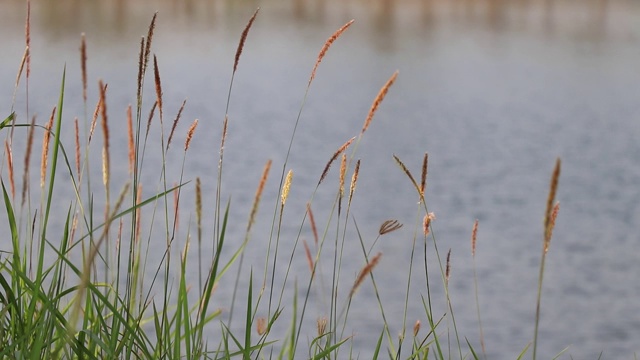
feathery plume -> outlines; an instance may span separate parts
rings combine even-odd
[[[187,100],[185,99],[182,104],[174,120],[170,133],[167,144],[166,150],[168,150],[172,139],[176,128],[179,121]]]
[[[364,280],[372,271],[379,262],[382,255],[381,251],[371,258],[371,259],[361,270],[350,292],[349,297],[352,297],[360,286]]]
[[[267,323],[266,318],[262,317],[258,317],[260,318],[257,318],[256,329],[257,332],[260,336],[264,335],[267,329]]]
[[[281,205],[283,208],[285,204],[288,197],[293,174],[292,170],[289,170],[286,176],[282,191],[281,198]]]
[[[379,229],[379,235],[384,235],[399,229],[404,225],[397,220],[385,220],[381,225]]]
[[[257,8],[253,15],[250,19],[242,33],[239,43],[239,44],[236,51],[234,63],[233,72],[234,73],[236,72],[240,57],[244,47],[244,45],[250,29],[251,28],[256,17],[259,11],[259,8]]]
[[[350,186],[350,191],[348,203],[350,205],[355,191],[359,173],[360,163],[360,158],[356,163]]]
[[[127,109],[127,119],[128,141],[128,149],[129,169],[129,173],[132,174],[135,169],[135,151],[134,132],[133,125],[132,108],[130,104]]]
[[[395,81],[399,72],[397,70],[387,81],[383,87],[380,90],[373,102],[371,106],[360,134],[363,134],[368,128],[379,106],[384,99],[389,89]]]
[[[153,16],[150,24],[148,30],[148,34],[147,34],[145,47],[144,54],[144,61],[142,69],[142,74],[143,76],[147,68],[150,56],[150,52],[155,26],[156,19],[157,17],[157,11]]]
[[[149,113],[146,130],[145,137],[145,138],[148,137],[149,131],[151,126],[152,120],[154,116],[158,103],[159,102],[155,101]]]
[[[80,48],[81,62],[81,68],[83,95],[83,99],[86,104],[87,98],[87,59],[86,48],[85,33],[81,33],[81,44]]]
[[[163,105],[162,94],[163,96],[161,81],[159,73],[159,70],[157,62],[157,58],[155,54],[153,58],[154,62],[154,75],[156,95],[157,101],[157,105],[159,110],[160,118],[161,124],[163,120]]]
[[[41,161],[41,179],[40,186],[44,187],[46,176],[46,172],[48,160],[49,142],[50,142],[51,130],[56,110],[56,107],[54,107],[49,120],[45,126],[45,131],[43,137],[43,141]]]
[[[32,151],[35,127],[35,116],[32,116],[31,124],[28,131],[26,148],[24,162],[23,182],[22,191],[22,195],[21,204],[24,205],[26,198],[26,192],[28,187],[29,181],[29,168],[31,155]]]
[[[314,263],[313,258],[311,254],[311,252],[307,243],[306,240],[303,240],[303,243],[306,257],[307,261],[310,271],[312,278],[314,275]]]
[[[320,185],[326,176],[329,170],[331,165],[344,150],[355,140],[355,136],[346,142],[334,153],[332,157],[326,165],[321,175],[318,185]]]
[[[475,257],[476,247],[477,232],[478,228],[479,221],[476,219],[473,226],[472,231],[471,248],[472,246],[472,257]]]
[[[311,209],[310,203],[307,203],[307,212],[309,216],[310,225],[314,236],[314,241],[317,247],[318,243],[318,239],[319,241],[317,229],[312,210]]]
[[[418,185],[408,168],[405,165],[400,159],[397,155],[393,155],[393,157],[396,162],[401,168],[409,178],[412,183],[417,191],[420,196],[422,194],[421,189]]]
[[[347,164],[347,156],[345,152],[342,153],[342,154],[340,170],[339,185],[339,193],[341,199],[344,195],[345,179]]]
[[[27,13],[25,29],[25,39],[27,52],[26,63],[26,76],[28,80],[30,76],[31,63],[30,46],[31,41],[30,30],[30,14],[31,16],[30,5],[31,4],[30,0],[27,0]]]
[[[89,137],[88,142],[91,142],[92,137],[96,126],[98,117],[100,113],[102,106],[103,98],[99,97],[98,103],[97,103],[95,108],[94,111],[90,128]],[[104,91],[106,92],[108,84],[104,86]],[[100,93],[104,92],[103,91],[102,86],[100,86]]]
[[[354,20],[352,19],[340,28],[333,33],[326,41],[320,51],[317,57],[316,64],[315,62],[308,84],[309,87],[315,77],[316,71],[320,63],[326,54],[328,50],[338,37],[340,37],[343,32],[350,27]]]
[[[419,332],[421,327],[421,323],[420,320],[416,320],[416,321],[413,328],[413,336],[415,337],[417,336]]]
[[[137,88],[137,100],[139,106],[142,101],[142,87],[144,75],[145,67],[144,60],[145,38],[143,35],[140,42],[140,48],[138,64]]]
[[[429,235],[430,231],[431,221],[435,219],[435,214],[432,212],[428,212],[423,219],[423,232],[425,236],[425,237]]]
[[[548,236],[545,240],[545,245],[544,250],[545,254],[547,252],[555,225],[556,219],[558,215],[560,204],[561,203],[557,202],[556,203],[553,208],[551,215],[547,236]]]
[[[318,337],[325,335],[327,323],[327,318],[325,317],[319,317],[317,320],[317,329]]]
[[[255,195],[253,204],[246,232],[249,233],[256,216],[258,208],[262,193],[264,189],[268,176],[272,162],[270,159],[265,165],[261,179]]]
[[[423,160],[421,178],[420,191],[421,199],[425,198],[424,197],[425,190],[426,186],[427,173],[428,169],[428,153],[425,153]]]
[[[103,179],[104,185],[108,188],[110,172],[110,160],[109,155],[110,141],[109,130],[107,113],[106,98],[106,86],[103,86],[102,79],[99,82],[100,93],[101,111],[101,121],[103,133],[104,142],[103,151]]]
[[[198,123],[198,119],[195,119],[188,131],[187,136],[185,142],[185,146],[184,150],[187,151],[189,147],[194,133],[197,127]]]
[[[557,158],[555,167],[551,178],[550,187],[545,215],[544,225],[545,233],[544,242],[544,246],[545,252],[547,251],[550,243],[553,225],[552,222],[552,216],[554,205],[555,197],[557,190],[561,168],[561,162],[560,158]]]

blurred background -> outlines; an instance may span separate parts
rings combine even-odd
[[[134,104],[139,43],[155,11],[159,14],[152,51],[157,55],[163,85],[166,118],[173,118],[184,99],[188,101],[176,134],[183,137],[193,118],[201,119],[185,167],[185,180],[201,176],[209,205],[204,208],[212,214],[219,139],[235,51],[243,26],[258,6],[261,10],[246,42],[231,95],[229,136],[226,151],[224,198],[232,197],[233,234],[240,241],[264,161],[274,159],[273,173],[247,256],[253,264],[263,264],[278,179],[295,120],[315,58],[327,37],[351,18],[356,23],[333,45],[318,71],[303,112],[289,165],[295,173],[282,236],[282,248],[292,248],[305,206],[326,162],[342,143],[359,132],[374,96],[392,73],[400,73],[355,155],[363,161],[353,213],[367,245],[372,243],[381,222],[393,217],[406,225],[375,245],[384,255],[376,271],[393,334],[401,331],[408,266],[415,226],[419,226],[414,189],[391,157],[396,153],[418,177],[423,154],[430,153],[427,203],[438,219],[433,224],[441,253],[452,249],[451,295],[459,331],[478,349],[479,341],[473,286],[470,235],[474,219],[479,219],[477,262],[480,304],[488,358],[514,358],[533,338],[537,280],[542,241],[542,223],[550,175],[557,156],[564,160],[558,195],[561,208],[548,257],[543,291],[539,357],[550,358],[569,347],[562,359],[631,358],[639,351],[640,317],[640,233],[640,70],[640,2],[629,0],[233,0],[132,1],[33,0],[31,12],[32,62],[28,117],[24,82],[12,104],[15,78],[24,49],[25,1],[0,0],[0,115],[4,117],[14,106],[22,123],[34,114],[42,125],[57,102],[63,67],[67,68],[65,118],[90,116],[98,95],[97,78],[109,83],[108,104],[113,131],[112,157],[122,161],[112,169],[115,183],[123,184],[127,178],[125,111],[128,104]],[[366,359],[375,346],[381,324],[371,285],[367,283],[355,297],[347,332],[353,332],[356,352]],[[337,187],[337,174],[331,173],[313,201],[317,223],[326,224]],[[417,260],[407,323],[426,322],[419,297],[425,291],[422,261]],[[351,280],[364,262],[351,221],[344,273]],[[81,32],[86,34],[88,50],[89,110],[83,105],[78,52]],[[323,316],[328,290],[327,283],[314,290],[308,326],[315,326],[315,316]],[[147,190],[151,195],[159,176],[160,152],[148,151]],[[167,159],[171,175],[180,172],[182,146],[175,144]],[[303,253],[295,254],[295,276],[306,283],[309,273]],[[183,199],[182,234],[186,234],[194,203]],[[221,305],[229,303],[229,290],[217,290]],[[94,173],[100,174],[99,146],[95,147]],[[153,101],[153,88],[148,87],[145,111]],[[306,224],[302,236],[310,242],[312,237]],[[6,250],[10,240],[0,238],[0,248]],[[20,133],[16,139],[18,148],[27,134]],[[72,195],[71,189],[61,185],[60,193]],[[71,145],[73,133],[69,126],[66,141]],[[149,136],[159,140],[159,131]]]

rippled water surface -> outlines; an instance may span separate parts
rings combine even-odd
[[[32,66],[29,87],[29,114],[44,124],[57,100],[64,65],[67,71],[64,137],[73,144],[72,118],[90,116],[97,97],[97,78],[109,84],[108,105],[111,127],[114,189],[127,181],[126,106],[135,102],[138,45],[155,10],[159,15],[153,48],[162,75],[166,129],[185,98],[187,103],[167,160],[171,182],[179,181],[184,135],[193,118],[200,121],[184,168],[184,179],[202,177],[206,211],[212,214],[219,141],[236,45],[245,23],[257,6],[262,7],[241,56],[230,104],[228,141],[225,148],[224,199],[232,198],[230,241],[240,243],[264,162],[273,159],[273,170],[245,260],[261,275],[279,178],[291,133],[315,57],[328,35],[351,18],[356,23],[334,44],[319,69],[305,104],[288,167],[294,170],[294,181],[283,225],[281,265],[287,262],[307,202],[328,159],[342,143],[359,132],[374,96],[394,71],[400,74],[357,149],[362,166],[347,235],[343,269],[346,289],[364,262],[355,230],[355,220],[367,245],[372,245],[381,222],[394,217],[406,226],[380,240],[373,249],[384,254],[375,274],[393,334],[400,332],[413,235],[418,219],[415,190],[391,157],[396,153],[418,177],[423,153],[429,152],[428,207],[437,214],[434,227],[441,255],[452,248],[450,290],[458,329],[474,346],[479,347],[469,237],[474,220],[480,219],[476,260],[486,347],[489,358],[514,358],[532,340],[543,217],[550,174],[556,157],[562,158],[563,166],[558,195],[561,207],[546,265],[539,351],[541,358],[549,358],[566,348],[575,359],[632,358],[640,339],[640,234],[640,70],[640,2],[618,0],[424,1],[130,1],[34,1],[32,3]],[[13,84],[24,49],[25,3],[15,0],[0,0],[0,115],[4,118],[12,105]],[[352,303],[348,333],[353,332],[356,349],[367,359],[382,328],[372,285],[366,282]],[[313,200],[316,222],[325,225],[334,199],[338,168],[336,164]],[[309,302],[309,325],[326,310],[331,266],[328,257]],[[407,327],[417,319],[426,323],[419,294],[426,295],[422,259],[416,259]],[[153,193],[160,171],[159,132],[152,131],[146,155],[148,191]],[[81,32],[86,34],[88,50],[89,106],[83,109],[78,50]],[[178,246],[183,246],[189,224],[194,232],[193,190],[191,185],[183,194]],[[309,272],[303,252],[298,247],[293,270],[300,283],[308,282]],[[15,103],[20,122],[26,122],[25,84],[21,84]],[[442,299],[435,261],[430,269],[435,298]],[[222,304],[229,304],[230,286],[217,290]],[[333,249],[335,222],[329,228],[327,249]],[[98,147],[91,176],[100,178]],[[313,235],[306,224],[301,237],[312,244]],[[153,101],[153,88],[147,87],[147,105]],[[7,237],[0,239],[1,251],[10,246]],[[438,300],[436,313],[440,316],[447,310]],[[60,193],[73,195],[66,185],[60,185]],[[192,263],[198,260],[192,243]],[[25,141],[21,131],[16,146]],[[203,245],[207,255],[212,245]]]

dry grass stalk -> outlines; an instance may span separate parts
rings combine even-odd
[[[381,225],[379,229],[379,235],[384,235],[399,229],[404,225],[397,220],[385,220]]]
[[[384,85],[380,90],[373,102],[365,121],[361,133],[365,132],[369,126],[379,106],[384,99],[389,89],[395,81],[399,72],[397,70],[387,81]]]
[[[261,179],[255,195],[253,204],[252,209],[250,215],[249,222],[247,226],[247,233],[249,233],[256,216],[261,197],[266,183],[272,162],[269,159],[265,165]]]
[[[144,58],[142,70],[142,75],[143,77],[146,72],[146,71],[148,64],[150,55],[150,51],[154,33],[156,18],[157,20],[157,14],[159,13],[155,12],[153,16],[152,20],[149,26],[147,35],[146,40],[144,54]]]
[[[14,177],[13,160],[12,151],[10,146],[8,140],[5,140],[5,152],[7,155],[8,175],[9,173],[10,189],[11,189],[12,199],[15,199],[15,188]]]
[[[420,320],[416,320],[416,321],[413,328],[413,336],[415,337],[417,336],[419,332],[421,327],[421,323]]]
[[[554,206],[554,203],[558,185],[561,168],[561,162],[560,158],[558,158],[551,178],[550,187],[545,215],[544,225],[545,233],[544,242],[544,246],[545,252],[547,251],[550,243],[553,225],[552,215]]]
[[[476,247],[477,232],[479,223],[480,222],[476,219],[473,226],[472,231],[471,248],[472,246],[472,257],[475,257]]]
[[[359,173],[360,163],[360,158],[356,163],[356,164],[353,175],[352,176],[350,187],[350,191],[348,203],[351,204],[352,199],[355,191]]]
[[[172,125],[172,126],[168,140],[166,149],[168,150],[172,139],[176,128],[179,121],[187,100],[185,99],[182,104],[176,116]]]
[[[142,208],[138,207],[136,211],[136,217],[135,222],[136,220],[135,234],[134,238],[137,244],[139,242],[141,234],[141,230]],[[140,205],[142,201],[142,184],[138,185],[136,200],[136,206]]]
[[[76,170],[79,177],[80,171],[80,145],[79,126],[79,122],[77,116],[74,120],[75,143],[75,158]]]
[[[191,125],[187,133],[187,137],[186,137],[184,150],[187,151],[189,147],[193,137],[193,135],[197,127],[198,123],[198,119],[195,119]]]
[[[424,195],[426,186],[426,182],[428,169],[428,153],[425,153],[423,160],[421,178],[420,191],[421,199],[424,199]]]
[[[201,182],[200,177],[196,177],[196,186],[195,190],[196,194],[196,217],[198,236],[199,246],[202,236],[202,197]]]
[[[327,323],[328,322],[326,317],[319,317],[317,320],[317,331],[318,337],[325,335]]]
[[[265,334],[267,329],[267,323],[266,318],[262,317],[258,317],[260,318],[257,318],[256,329],[257,333],[261,336]]]
[[[174,227],[176,230],[176,232],[179,227],[179,202],[180,192],[178,191],[173,191],[174,215]],[[177,188],[178,184],[174,182],[173,186],[175,187],[173,188]]]
[[[51,133],[51,129],[53,125],[53,122],[56,110],[56,107],[54,107],[49,120],[45,126],[45,131],[43,137],[43,141],[41,161],[41,177],[40,186],[44,187],[46,177],[46,173],[48,158],[49,146]]]
[[[550,241],[552,237],[553,230],[555,226],[556,219],[558,215],[560,204],[558,201],[554,206],[552,211],[547,235],[548,237],[545,242],[544,252],[546,253],[550,244]]]
[[[103,85],[102,79],[99,82],[100,92],[101,112],[101,123],[102,127],[104,144],[103,147],[103,182],[108,191],[109,186],[110,166],[109,150],[110,146],[110,141],[109,130],[107,113],[106,98],[106,91],[107,87]]]
[[[29,183],[29,172],[30,160],[32,151],[34,135],[35,127],[35,115],[32,119],[31,124],[28,131],[26,148],[24,162],[23,182],[22,189],[22,195],[21,204],[24,205],[26,198],[26,194]]]
[[[314,276],[314,261],[309,247],[306,241],[307,240],[303,240],[303,243],[306,257],[310,272],[312,277]]]
[[[133,123],[132,108],[130,104],[127,109],[127,115],[128,149],[129,170],[129,174],[133,173],[135,169],[135,149],[134,134]]]
[[[161,81],[159,73],[159,70],[157,62],[157,58],[154,54],[153,60],[154,58],[154,73],[155,87],[158,109],[159,107],[160,120],[162,124],[163,118],[163,105],[162,94],[163,96]]]
[[[422,195],[421,188],[417,183],[409,170],[405,165],[399,158],[398,156],[394,155],[393,156],[393,157],[397,163],[409,178],[412,183],[416,189],[419,195]]]
[[[282,189],[281,200],[281,207],[285,207],[284,206],[288,197],[292,180],[293,173],[292,170],[289,170],[286,176],[284,184]]]
[[[451,263],[450,262],[451,250],[450,248],[447,254],[446,263],[445,280],[448,286],[448,284],[450,276]]]
[[[81,33],[81,48],[80,46],[81,60],[82,83],[83,89],[83,99],[86,104],[87,98],[87,59],[86,48],[85,33]]]
[[[346,142],[334,153],[332,157],[326,165],[321,175],[318,185],[320,185],[326,176],[332,164],[337,158],[355,139],[355,137],[353,137]]]
[[[430,231],[431,223],[435,218],[435,214],[432,212],[428,212],[423,219],[423,232],[425,236],[425,237],[429,235]]]
[[[255,19],[259,11],[259,8],[257,8],[253,15],[250,19],[242,33],[236,52],[235,57],[233,70],[234,74],[236,72],[240,57],[243,50],[246,39],[248,35],[249,31],[252,26]]]
[[[372,271],[379,262],[382,255],[379,251],[361,270],[350,292],[349,297],[352,297],[360,286],[364,280]]]
[[[309,79],[308,87],[315,78],[316,71],[320,63],[326,54],[331,45],[337,40],[346,29],[350,27],[354,20],[352,19],[340,28],[333,33],[326,41],[320,51],[317,57],[316,63],[315,63]]]
[[[316,224],[314,219],[313,212],[311,208],[310,203],[307,203],[307,212],[309,216],[310,225],[314,236],[314,240],[316,247],[318,244],[318,239],[319,241],[318,234]]]

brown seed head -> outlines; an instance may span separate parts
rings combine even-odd
[[[85,33],[81,33],[81,47],[80,45],[81,61],[82,82],[83,90],[83,99],[86,104],[87,98],[87,61],[86,48]]]
[[[556,202],[555,206],[553,208],[549,225],[548,233],[548,237],[546,241],[545,242],[544,252],[546,253],[548,250],[554,227],[555,227],[556,218],[557,218],[560,206],[560,202]]]
[[[423,219],[423,230],[425,237],[429,235],[430,231],[431,221],[435,219],[435,216],[433,212],[429,212],[431,213],[427,213]]]
[[[422,169],[421,179],[420,190],[421,199],[424,199],[424,196],[426,185],[428,162],[428,153],[425,153],[423,160]]]
[[[346,142],[334,153],[332,157],[326,165],[321,175],[318,185],[320,185],[326,176],[329,170],[331,165],[337,158],[355,139],[355,137],[353,137]]]
[[[451,249],[448,250],[446,261],[446,268],[445,277],[447,284],[448,284],[450,276],[450,263]]]
[[[194,133],[197,127],[198,123],[198,119],[195,119],[188,131],[187,136],[185,141],[185,145],[184,150],[187,151],[189,147]]]
[[[325,317],[319,317],[317,320],[317,331],[318,337],[325,335],[327,323],[327,318]]]
[[[402,227],[403,225],[401,222],[400,224],[398,220],[385,220],[381,225],[379,229],[379,235],[384,235],[394,231]]]
[[[27,147],[25,153],[24,163],[23,182],[21,201],[24,206],[26,199],[26,193],[29,183],[28,178],[29,180],[29,171],[30,159],[32,151],[34,135],[35,125],[35,116],[33,116],[31,121],[31,125],[29,128],[27,138]]]
[[[312,277],[314,276],[314,261],[309,247],[306,241],[307,240],[303,240],[303,243],[306,257],[310,272]]]
[[[326,53],[330,47],[341,34],[355,21],[352,19],[340,28],[333,33],[326,41],[320,51],[318,55],[315,63],[309,80],[308,85],[309,86],[315,77],[316,71],[320,63],[326,54]]]
[[[257,333],[261,336],[265,334],[267,329],[267,323],[266,318],[262,317],[258,317],[260,318],[257,318],[256,329]]]
[[[413,328],[413,335],[415,338],[418,334],[420,330],[421,324],[420,320],[416,320],[416,321]]]
[[[271,160],[268,160],[264,167],[262,176],[255,195],[253,204],[249,220],[247,227],[247,234],[249,233],[255,219],[260,201],[268,176],[272,162]]]
[[[349,200],[348,203],[350,204],[352,200],[354,192],[355,192],[359,172],[360,164],[360,158],[356,163],[356,164],[352,178],[350,188]]]
[[[162,124],[163,118],[163,102],[162,95],[163,97],[162,87],[156,55],[154,53],[154,77],[155,83],[156,97],[160,116],[160,120]]]
[[[167,143],[167,145],[166,149],[168,150],[172,139],[176,128],[179,121],[187,100],[185,99],[182,104],[174,120],[170,133]]]
[[[352,297],[364,280],[372,271],[379,262],[380,259],[383,253],[379,252],[362,268],[350,292],[349,297]]]
[[[412,183],[417,191],[419,195],[422,199],[422,193],[421,188],[417,183],[409,170],[405,165],[400,159],[397,155],[393,155],[393,157],[396,162],[401,168],[409,178]]]
[[[398,74],[397,70],[387,81],[380,90],[373,102],[371,106],[362,129],[361,131],[362,135],[368,128],[379,106],[384,99],[390,87],[392,86],[396,79]]]
[[[479,221],[476,219],[473,226],[472,231],[471,248],[472,246],[472,256],[475,257],[476,247],[477,232],[478,228]]]
[[[50,142],[51,130],[56,110],[56,107],[54,107],[51,114],[49,121],[45,124],[45,131],[43,137],[43,141],[41,161],[41,179],[40,186],[44,187],[46,176],[46,172],[48,160],[49,142]]]
[[[235,57],[234,65],[233,70],[234,74],[236,72],[240,57],[243,50],[246,39],[248,35],[249,31],[252,26],[255,19],[259,11],[259,8],[257,8],[253,15],[250,19],[242,33],[237,49]]]
[[[545,214],[544,229],[545,229],[544,246],[545,251],[548,250],[549,244],[551,239],[552,229],[552,216],[555,198],[557,190],[559,179],[561,167],[561,161],[558,157],[551,179],[549,193],[547,201],[547,205]]]
[[[317,247],[318,241],[318,234],[315,221],[314,218],[313,213],[311,209],[310,203],[307,203],[307,212],[309,216],[310,226],[311,226],[314,237],[314,240]]]

